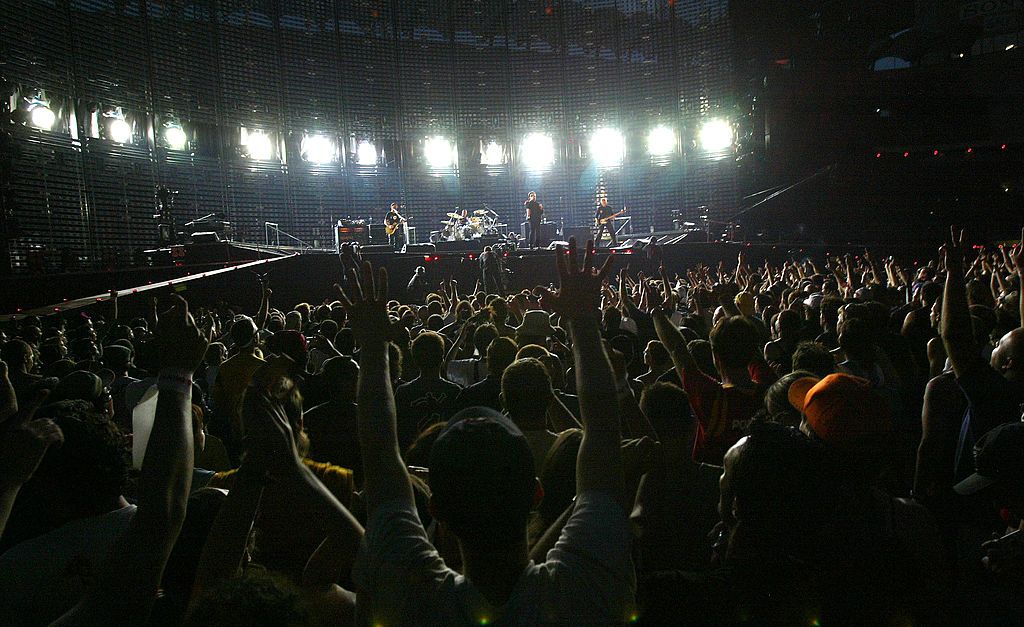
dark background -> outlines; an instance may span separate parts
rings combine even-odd
[[[361,0],[349,2],[322,0],[0,0],[0,106],[22,106],[17,98],[41,88],[59,110],[64,131],[45,132],[10,124],[3,214],[15,271],[65,272],[141,264],[139,251],[156,245],[154,189],[161,184],[177,190],[178,222],[221,211],[243,241],[263,241],[265,220],[312,244],[330,245],[332,222],[341,216],[378,218],[392,200],[403,202],[422,239],[448,210],[489,206],[515,226],[527,191],[536,189],[556,223],[588,223],[596,194],[606,191],[613,206],[630,205],[635,231],[668,230],[677,211],[718,239],[810,245],[933,243],[951,221],[969,226],[978,239],[1004,239],[1024,220],[1022,0]],[[622,129],[629,145],[623,167],[598,171],[587,151],[590,132],[605,125]],[[738,145],[723,158],[709,159],[694,143],[702,119],[725,115],[738,126]],[[90,110],[120,106],[135,129],[134,144],[122,145],[86,133]],[[535,130],[552,135],[558,153],[552,170],[533,175],[521,166],[517,149],[523,136]],[[257,162],[239,155],[240,126],[271,130],[285,147],[285,161]],[[431,134],[457,139],[459,165],[452,173],[429,172],[422,155],[423,139]],[[342,160],[326,167],[305,163],[298,145],[306,132],[327,133],[342,147]],[[657,123],[676,127],[682,141],[672,158],[654,163],[646,154],[645,135]],[[181,120],[192,140],[189,152],[166,151],[158,132],[170,119]],[[377,168],[356,167],[351,152],[359,139],[372,139],[387,158]],[[479,147],[493,139],[507,146],[508,164],[495,168],[480,166]],[[73,112],[78,140],[67,132]]]

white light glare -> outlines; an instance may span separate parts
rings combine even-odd
[[[261,131],[248,132],[245,144],[248,152],[249,157],[255,160],[268,160],[272,158],[273,154],[273,149],[270,137],[265,133]]]
[[[328,136],[321,135],[308,135],[302,139],[301,151],[308,162],[319,164],[328,164],[334,162],[336,158],[337,152],[335,145]]]
[[[498,166],[504,163],[503,146],[495,141],[491,141],[486,146],[481,155],[481,164],[488,166]]]
[[[371,166],[376,164],[378,159],[377,151],[375,145],[371,142],[365,140],[358,143],[356,155],[357,164],[363,166]]]
[[[647,145],[648,153],[652,156],[664,156],[672,154],[676,147],[676,137],[675,133],[671,128],[664,126],[659,126],[652,129],[649,133],[647,139]]]
[[[453,145],[446,139],[439,136],[435,136],[426,140],[424,149],[426,161],[431,168],[449,168],[455,163],[455,151]]]
[[[30,112],[30,116],[32,125],[43,130],[50,130],[57,119],[54,112],[45,105],[40,104],[33,107]]]
[[[590,152],[597,165],[604,167],[613,167],[622,164],[625,149],[625,142],[620,132],[610,128],[602,128],[594,132],[590,140]]]
[[[186,148],[188,143],[187,135],[181,126],[175,125],[171,125],[166,127],[164,134],[165,141],[171,150],[182,150]]]
[[[722,119],[713,119],[704,123],[701,128],[699,134],[699,139],[702,149],[708,152],[720,152],[729,148],[733,145],[734,137],[733,129],[729,123]]]
[[[129,143],[132,137],[132,130],[130,125],[122,118],[113,118],[109,124],[109,136],[112,141],[122,144]]]
[[[555,156],[555,152],[552,138],[548,135],[541,133],[531,133],[523,139],[521,151],[523,162],[526,168],[534,170],[541,170],[547,168],[553,163]]]

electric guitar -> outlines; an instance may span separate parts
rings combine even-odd
[[[396,223],[389,225],[385,223],[385,231],[389,237],[394,235],[402,224],[406,223],[407,219],[403,217]]]
[[[629,209],[625,208],[624,209],[607,217],[603,218],[596,218],[595,221],[596,225],[599,226],[606,224],[610,222],[615,218],[624,213]]]

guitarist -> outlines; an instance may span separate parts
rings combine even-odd
[[[600,204],[596,207],[595,222],[596,234],[594,238],[595,247],[598,246],[604,231],[607,230],[611,240],[609,247],[618,245],[617,238],[614,226],[613,218],[623,212],[616,213],[612,207],[608,205],[607,197],[602,196],[600,200]]]
[[[385,215],[383,223],[391,245],[396,252],[401,250],[406,242],[406,233],[403,226],[408,220],[398,212],[398,204],[393,202],[390,207],[389,212]]]

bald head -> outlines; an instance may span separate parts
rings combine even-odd
[[[1024,385],[1024,328],[1016,328],[1003,336],[999,341],[991,356],[991,366],[1009,380]]]

